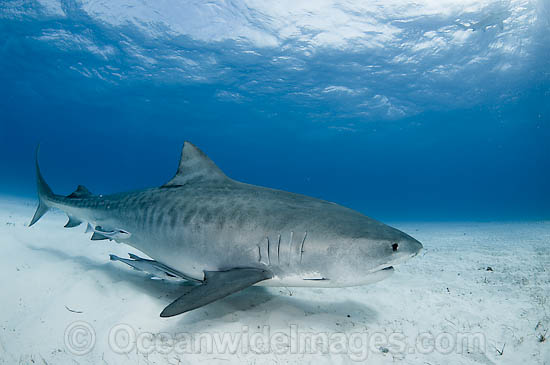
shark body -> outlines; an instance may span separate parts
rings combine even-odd
[[[198,283],[161,312],[162,317],[173,316],[194,309],[252,285],[287,286],[341,287],[368,284],[385,278],[392,273],[394,265],[416,255],[422,247],[419,242],[405,233],[337,204],[298,194],[242,183],[229,178],[201,151],[189,142],[185,142],[178,170],[174,178],[161,187],[132,192],[107,195],[94,195],[81,185],[69,196],[55,195],[43,179],[37,160],[37,180],[39,205],[30,225],[36,223],[49,208],[59,208],[70,217],[66,227],[74,227],[86,221],[92,228],[94,240],[108,239],[127,244],[145,253],[154,260],[143,259],[134,255],[127,259],[111,256],[112,260],[124,262],[137,269],[151,272],[157,277],[174,277]]]

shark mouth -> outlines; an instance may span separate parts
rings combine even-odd
[[[381,265],[373,270],[372,270],[367,274],[365,275],[363,281],[360,285],[368,284],[380,281],[390,276],[395,272],[394,267],[389,265],[387,263],[383,265]]]
[[[394,270],[394,267],[388,263],[386,263],[378,266],[372,269],[371,269],[369,273],[372,274],[385,271],[390,271]]]

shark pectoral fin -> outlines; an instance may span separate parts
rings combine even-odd
[[[69,220],[68,221],[64,227],[67,228],[71,228],[79,226],[82,222],[82,221],[74,217],[70,216],[68,216]]]
[[[203,306],[246,288],[258,282],[272,278],[272,273],[266,270],[251,268],[239,268],[226,271],[205,271],[205,280],[203,284],[193,287],[178,298],[164,309],[160,315],[162,317],[169,317],[184,313]]]

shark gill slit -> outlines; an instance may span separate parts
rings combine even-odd
[[[280,263],[280,250],[281,236],[282,235],[278,234],[278,238],[277,253],[277,259],[279,265]]]
[[[267,255],[268,265],[271,265],[270,254],[270,241],[268,236],[266,236],[267,244]]]
[[[269,255],[270,257],[269,248],[269,239],[266,235],[265,239],[261,240],[258,245],[258,248],[259,262],[264,264],[266,265],[270,265],[270,260]],[[265,251],[267,252],[262,252]]]
[[[304,249],[303,249],[305,241],[307,237],[307,230],[304,234],[304,236],[301,243],[300,248],[300,259],[299,261],[301,264],[302,260]]]

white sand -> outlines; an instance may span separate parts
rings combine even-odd
[[[32,228],[27,227],[34,210],[34,202],[2,198],[0,202],[1,301],[0,322],[0,363],[73,364],[196,364],[200,359],[223,364],[259,363],[263,364],[290,363],[340,364],[366,359],[368,364],[550,364],[550,339],[540,343],[537,337],[550,327],[550,222],[508,223],[419,223],[393,224],[421,241],[425,248],[421,255],[398,267],[391,278],[370,286],[338,289],[276,288],[254,287],[192,312],[169,319],[159,318],[159,313],[181,290],[177,284],[151,280],[145,274],[108,259],[109,252],[124,257],[129,252],[140,254],[131,247],[111,243],[90,241],[83,228],[64,229],[65,217],[61,212],[50,212]],[[329,348],[323,354],[321,345],[316,352],[298,343],[313,334]],[[238,339],[238,346],[224,349],[215,342],[225,334],[225,340]],[[189,341],[172,344],[161,340],[175,337]],[[190,346],[200,337],[203,341],[203,350]],[[261,345],[264,340],[275,345],[270,349]],[[414,345],[423,338],[427,339],[422,347]],[[209,340],[214,341],[211,350],[205,346]],[[474,339],[485,342],[476,348]],[[465,340],[465,347],[452,345]],[[140,343],[128,345],[128,338]]]

